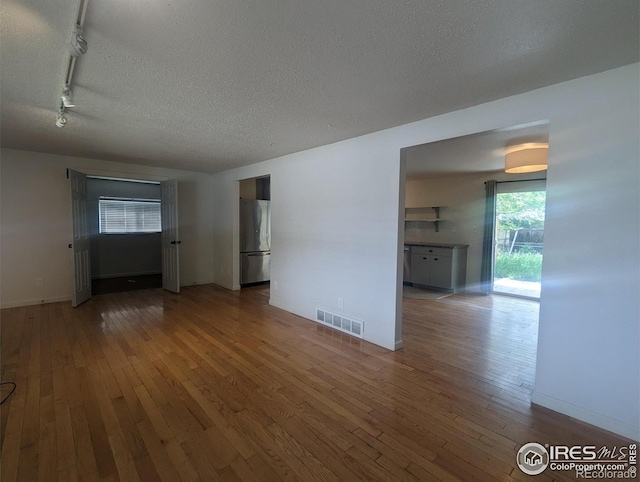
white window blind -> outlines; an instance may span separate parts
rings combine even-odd
[[[161,232],[161,205],[159,200],[128,200],[109,198],[99,198],[100,234],[148,233]]]

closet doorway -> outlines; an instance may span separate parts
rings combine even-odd
[[[87,225],[90,238],[90,253],[93,295],[144,288],[162,287],[161,228],[160,183],[126,181],[97,178],[87,178]]]
[[[71,184],[73,241],[69,246],[73,250],[74,276],[73,306],[77,306],[90,298],[92,294],[158,287],[162,287],[170,291],[179,292],[179,249],[177,205],[177,180],[170,180],[161,182],[88,176],[70,169],[68,174]]]

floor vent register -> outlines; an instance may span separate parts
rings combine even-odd
[[[316,321],[320,322],[335,329],[345,332],[360,338],[363,338],[364,324],[365,323],[333,313],[317,307],[316,312]]]

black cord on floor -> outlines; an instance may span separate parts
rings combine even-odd
[[[0,382],[0,386],[8,385],[12,385],[12,388],[9,394],[3,398],[0,402],[0,406],[2,404],[12,395],[16,388],[16,384],[13,382]]]

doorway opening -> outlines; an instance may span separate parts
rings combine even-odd
[[[505,154],[507,146],[529,143],[548,143],[549,122],[537,121],[526,125],[514,126],[405,148],[402,152],[406,165],[404,219],[404,284],[410,283],[455,293],[463,291],[486,294],[494,291],[492,287],[496,241],[498,234],[495,229],[495,206],[488,214],[486,203],[487,195],[485,187],[488,182],[498,184],[491,196],[494,201],[496,194],[518,193],[535,198],[544,195],[546,188],[545,174],[540,172],[511,174],[505,172]],[[510,253],[531,249],[539,254],[530,256],[538,262],[541,255],[542,233],[537,234],[541,242],[533,243],[523,238],[525,231],[519,230],[514,246],[509,245],[506,249]],[[527,217],[513,228],[541,228],[544,217],[544,200],[538,199],[539,208],[534,215],[541,221],[534,225],[531,213],[524,213]],[[434,271],[431,257],[450,262],[451,269],[446,284],[440,283],[439,270]],[[466,250],[466,256],[455,257]],[[492,249],[485,251],[485,243]],[[487,224],[487,217],[493,220]],[[525,233],[531,238],[533,233]],[[508,276],[499,277],[509,280]],[[535,281],[539,283],[539,274]]]
[[[239,181],[239,261],[240,287],[245,288],[250,286],[270,284],[271,274],[271,185],[269,176],[247,179]]]
[[[539,299],[541,283],[546,193],[543,182],[524,181],[515,183],[499,183],[496,198],[495,254],[493,272],[493,291],[497,293]]]
[[[67,177],[70,182],[71,204],[72,243],[68,245],[71,251],[74,272],[72,298],[72,306],[77,307],[92,297],[92,264],[96,261],[91,258],[91,241],[93,232],[107,235],[126,234],[159,234],[160,244],[160,270],[163,288],[176,293],[180,293],[179,258],[178,217],[178,183],[176,179],[164,180],[159,182],[125,178],[93,176],[67,168]],[[104,182],[120,181],[140,185],[153,185],[159,188],[159,197],[133,198],[127,194],[123,184],[107,197],[104,192],[93,199],[96,209],[92,214],[88,195],[89,189],[89,182],[92,178]],[[112,255],[112,261],[117,264],[122,261],[120,248],[112,246],[101,254]],[[144,275],[144,273],[128,273],[132,275]],[[149,203],[155,203],[155,207],[150,207]],[[104,210],[100,209],[103,202]]]
[[[145,182],[88,177],[87,182],[87,224],[89,236],[91,268],[91,290],[93,295],[142,289],[162,287],[161,218],[161,187],[159,182]]]

